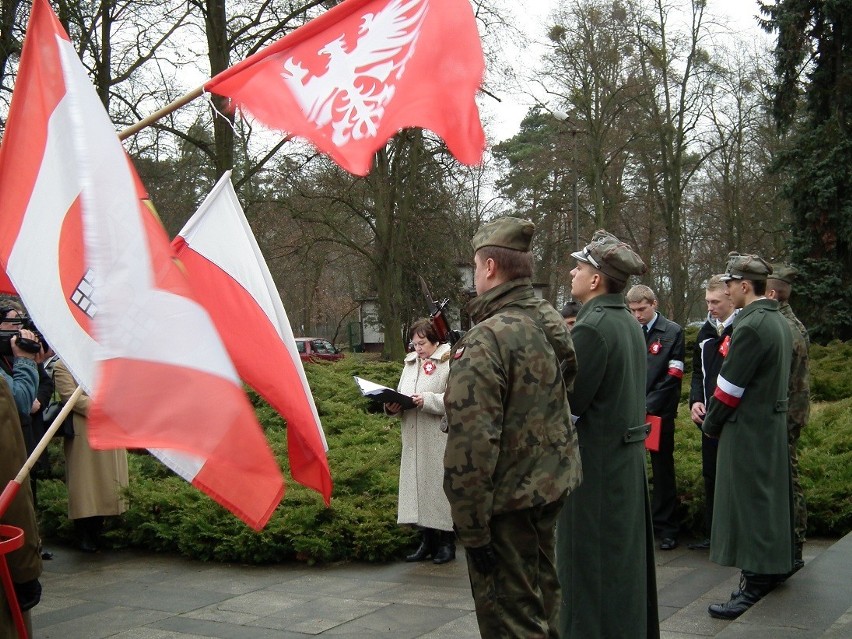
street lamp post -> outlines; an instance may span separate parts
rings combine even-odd
[[[577,145],[577,135],[580,129],[571,128],[567,130],[572,136],[572,163],[573,185],[573,204],[574,230],[576,250],[580,251],[579,224],[578,186],[577,153],[576,155]],[[567,113],[557,110],[550,111],[554,117],[561,122],[569,122],[569,117]]]

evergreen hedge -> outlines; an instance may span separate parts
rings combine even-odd
[[[378,562],[400,558],[415,545],[415,531],[396,523],[398,475],[401,446],[398,420],[388,418],[359,394],[351,375],[357,375],[394,387],[398,379],[402,364],[373,361],[361,355],[350,355],[335,364],[309,364],[305,368],[329,444],[329,459],[334,485],[331,507],[326,508],[320,496],[288,479],[285,424],[262,400],[252,395],[260,422],[288,480],[285,497],[264,530],[257,533],[145,453],[130,453],[129,510],[121,517],[108,518],[105,540],[117,547],[128,546],[179,553],[196,559],[257,564],[296,560],[310,563],[355,560]],[[800,444],[800,468],[809,510],[809,535],[841,536],[852,530],[852,378],[847,365],[852,344],[838,344],[812,348],[812,374],[815,402]],[[701,433],[690,420],[685,403],[679,412],[676,440],[676,468],[685,534],[703,535],[703,481],[701,475]],[[43,535],[54,540],[73,541],[73,527],[68,519],[61,444],[51,443],[45,477],[39,480],[38,495]]]

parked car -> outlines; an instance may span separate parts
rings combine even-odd
[[[297,349],[302,361],[318,361],[322,360],[329,361],[337,361],[343,358],[344,354],[340,351],[329,341],[321,338],[309,337],[303,338],[296,338]]]

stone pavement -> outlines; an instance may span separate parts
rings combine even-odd
[[[256,567],[195,562],[173,556],[128,551],[85,554],[58,546],[55,559],[45,562],[43,601],[33,611],[34,638],[41,639],[90,639],[109,637],[128,639],[195,639],[202,638],[245,639],[310,637],[472,639],[478,636],[463,556],[447,565],[394,563],[381,565],[347,564],[311,567],[301,564]],[[852,534],[832,548],[832,540],[814,540],[805,546],[806,567],[735,623],[711,619],[705,611],[709,603],[725,601],[738,583],[738,571],[709,563],[707,551],[689,551],[684,544],[671,552],[658,552],[657,567],[662,638],[667,639],[696,639],[700,637],[852,637]],[[828,597],[833,603],[822,605],[820,597]]]

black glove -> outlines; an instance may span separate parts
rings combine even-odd
[[[479,547],[466,548],[466,553],[474,567],[478,572],[484,575],[489,574],[497,567],[497,559],[492,545],[489,543]]]

